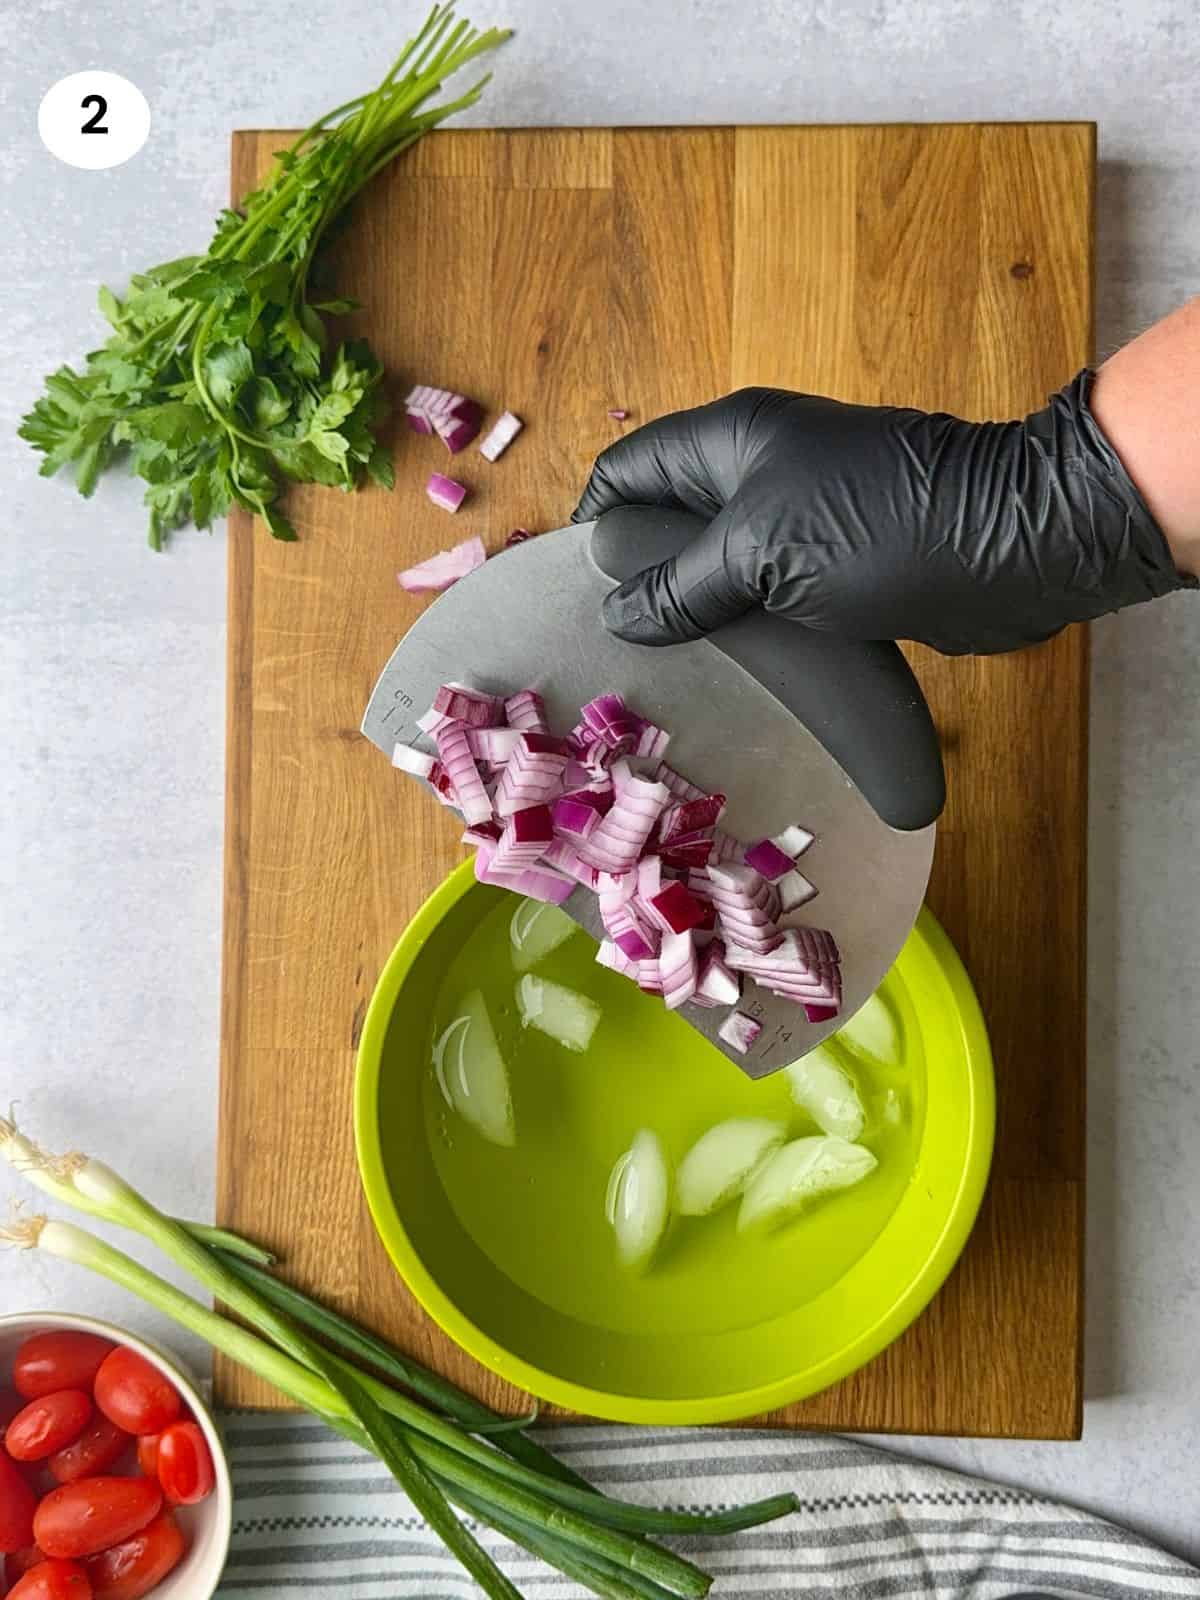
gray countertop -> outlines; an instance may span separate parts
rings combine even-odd
[[[7,71],[0,81],[3,315],[0,456],[6,503],[0,557],[0,1092],[49,1143],[85,1144],[134,1171],[146,1189],[199,1216],[211,1208],[215,1126],[223,778],[225,535],[179,537],[167,558],[147,553],[137,487],[114,477],[85,505],[64,484],[39,482],[33,455],[12,433],[43,372],[98,343],[95,285],[201,245],[226,192],[229,129],[300,124],[373,82],[416,14],[351,0],[308,22],[285,0],[229,0],[164,8],[125,0],[35,0],[0,16]],[[1200,966],[1200,603],[1184,596],[1095,627],[1092,695],[1088,1328],[1086,1437],[1074,1445],[911,1440],[920,1455],[1055,1493],[1150,1531],[1180,1553],[1200,1561],[1199,1170]],[[464,5],[472,20],[518,26],[478,120],[506,124],[1080,118],[1100,123],[1099,340],[1101,354],[1200,287],[1196,98],[1200,57],[1192,7],[1179,0],[1145,0],[1136,14],[1092,0],[966,5],[960,0],[746,0],[746,4],[488,0]],[[38,143],[35,121],[40,94],[62,74],[89,66],[123,72],[144,90],[155,116],[147,147],[124,168],[93,174],[58,165]],[[87,1306],[148,1328],[124,1298],[56,1263],[0,1257],[4,1307]]]

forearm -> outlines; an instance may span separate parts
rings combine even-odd
[[[1200,576],[1200,356],[1200,301],[1197,297],[1153,326],[1099,367],[1090,398],[1092,412],[1165,534],[1179,572]]]

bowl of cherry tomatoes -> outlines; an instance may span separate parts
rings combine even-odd
[[[152,1592],[156,1600],[207,1600],[216,1590],[227,1555],[232,1523],[232,1490],[227,1461],[213,1418],[186,1374],[158,1348],[113,1326],[85,1317],[51,1312],[0,1316],[0,1557],[7,1600],[138,1600]]]

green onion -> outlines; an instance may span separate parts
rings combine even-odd
[[[466,1492],[457,1491],[452,1496],[462,1508],[528,1551],[555,1566],[565,1574],[608,1600],[671,1600],[671,1591],[637,1573],[631,1573],[603,1556],[580,1557],[572,1546],[532,1523],[527,1523],[477,1499]]]
[[[74,1224],[33,1217],[21,1219],[0,1230],[2,1242],[38,1249],[98,1273],[139,1296],[223,1354],[269,1381],[290,1399],[357,1444],[379,1455],[378,1441],[388,1438],[386,1465],[396,1474],[402,1454],[394,1443],[386,1420],[374,1437],[348,1401],[320,1376],[250,1331],[202,1305],[119,1250]],[[535,1498],[501,1486],[506,1502],[535,1519],[544,1513]],[[623,1536],[589,1528],[580,1519],[584,1538],[608,1552]],[[516,1592],[497,1570],[498,1583],[483,1586],[494,1600],[512,1600]],[[490,1498],[487,1476],[471,1469],[464,1475],[468,1484]],[[418,1505],[409,1485],[416,1486],[416,1476],[405,1471],[401,1484]],[[702,1595],[689,1579],[673,1593]],[[429,1498],[417,1506],[433,1526]],[[477,1577],[484,1567],[474,1556],[469,1568]],[[672,1571],[679,1559],[660,1551]],[[550,1506],[549,1515],[569,1517]],[[478,1553],[490,1565],[490,1559],[480,1546]],[[368,1395],[365,1410],[374,1412]],[[689,1564],[678,1562],[690,1575]]]
[[[207,1224],[176,1219],[199,1242],[222,1253],[230,1265],[253,1265],[260,1268],[275,1265],[276,1258],[273,1253],[228,1230]]]
[[[493,1425],[507,1421],[454,1385],[416,1363],[355,1322],[323,1306],[294,1287],[244,1261],[224,1256],[225,1265],[263,1298],[347,1357],[372,1367],[434,1405],[474,1432],[492,1434]],[[518,1436],[497,1441],[505,1453],[533,1469],[584,1489],[589,1487],[584,1480],[533,1441]]]
[[[790,1513],[797,1505],[791,1494],[708,1514],[633,1506],[602,1495],[519,1432],[529,1419],[504,1419],[373,1336],[261,1270],[267,1253],[223,1230],[185,1223],[164,1214],[103,1163],[78,1154],[52,1157],[0,1117],[0,1154],[52,1198],[146,1237],[218,1297],[242,1323],[211,1310],[111,1246],[70,1224],[34,1218],[0,1231],[9,1242],[37,1247],[89,1267],[139,1295],[224,1354],[270,1381],[292,1400],[383,1461],[419,1511],[492,1600],[519,1600],[517,1591],[450,1507],[455,1503],[610,1600],[703,1600],[713,1580],[692,1562],[649,1541],[646,1535],[735,1532]],[[408,1395],[390,1386],[377,1373],[406,1385]],[[418,1403],[416,1393],[439,1410]]]

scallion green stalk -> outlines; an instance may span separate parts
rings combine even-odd
[[[493,1600],[520,1600],[516,1590],[451,1510],[451,1502],[470,1510],[610,1600],[661,1600],[664,1595],[703,1600],[712,1579],[692,1562],[647,1540],[654,1533],[731,1533],[792,1512],[796,1497],[784,1494],[755,1504],[702,1514],[645,1508],[602,1496],[519,1433],[500,1435],[492,1443],[469,1432],[505,1421],[345,1319],[338,1318],[260,1269],[265,1253],[226,1231],[185,1223],[163,1213],[103,1163],[77,1154],[53,1157],[19,1132],[11,1120],[0,1118],[0,1154],[52,1198],[141,1234],[220,1298],[250,1329],[202,1305],[126,1255],[71,1224],[32,1219],[0,1232],[10,1242],[37,1246],[101,1273],[151,1303],[220,1351],[275,1384],[286,1396],[383,1460],[427,1521]],[[438,1416],[341,1354],[366,1361],[451,1414]],[[312,1333],[337,1348],[327,1350]]]
[[[197,1241],[184,1227],[162,1213],[107,1165],[97,1160],[76,1156],[59,1160],[79,1193],[104,1219],[140,1233],[295,1359],[313,1367],[336,1386],[339,1372],[351,1378],[381,1410],[404,1424],[413,1433],[408,1443],[418,1459],[452,1481],[458,1481],[448,1464],[436,1465],[442,1450],[461,1457],[519,1489],[538,1494],[605,1527],[636,1534],[715,1534],[740,1531],[794,1511],[794,1496],[781,1496],[724,1511],[699,1513],[651,1509],[602,1496],[594,1490],[550,1479],[467,1433],[371,1375],[357,1370],[341,1356],[324,1354],[284,1316],[252,1291],[218,1256]]]
[[[534,1470],[586,1490],[591,1486],[534,1441],[522,1437],[492,1434],[492,1425],[506,1420],[445,1379],[423,1367],[357,1323],[333,1311],[248,1260],[232,1259],[225,1255],[225,1265],[266,1300],[335,1349],[358,1364],[377,1369],[388,1380],[399,1383],[473,1431],[487,1433],[505,1453]]]

